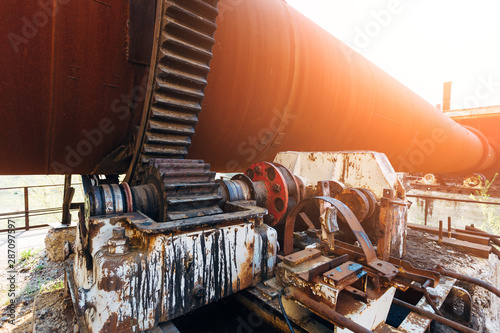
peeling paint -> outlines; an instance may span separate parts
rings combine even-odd
[[[160,233],[150,234],[141,233],[126,219],[115,220],[111,223],[112,218],[102,216],[91,218],[93,271],[81,270],[85,263],[86,258],[79,253],[75,256],[74,277],[77,286],[86,286],[86,289],[80,288],[79,313],[84,313],[90,332],[136,332],[154,328],[160,322],[167,321],[246,288],[273,276],[276,263],[277,237],[276,231],[266,225],[255,226],[254,223],[237,221],[231,225],[201,228],[192,232],[164,234]],[[126,236],[134,239],[129,253],[122,255],[110,254],[107,250],[107,242],[116,226],[126,227]]]

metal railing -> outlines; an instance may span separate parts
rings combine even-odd
[[[60,206],[56,207],[43,208],[39,209],[30,209],[29,204],[30,203],[29,196],[29,189],[36,188],[43,188],[60,187],[64,189],[64,184],[51,184],[49,185],[38,185],[26,186],[10,187],[0,188],[0,191],[15,190],[24,190],[24,210],[0,213],[0,221],[7,220],[19,219],[24,217],[24,226],[13,229],[0,229],[0,233],[5,232],[11,230],[28,230],[36,228],[48,227],[50,224],[42,224],[30,225],[30,217],[40,216],[44,215],[55,214],[62,214],[63,210],[62,205],[64,200],[61,198]],[[71,210],[79,209],[76,206],[72,205]],[[76,184],[73,185],[75,186],[83,185],[80,183]]]

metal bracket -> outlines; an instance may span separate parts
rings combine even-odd
[[[361,247],[365,256],[367,265],[374,269],[384,276],[390,278],[396,275],[398,271],[396,267],[390,263],[377,258],[375,250],[365,231],[352,211],[342,202],[333,198],[325,196],[320,196],[318,197],[313,197],[303,200],[288,214],[285,225],[284,248],[284,254],[287,255],[293,252],[293,234],[295,226],[295,220],[297,215],[306,204],[313,201],[318,200],[326,202],[332,205],[343,217],[353,232]],[[322,224],[322,229],[328,229],[324,222]],[[328,245],[333,247],[333,243]]]
[[[71,223],[71,216],[70,212],[71,204],[75,192],[75,188],[71,186],[71,175],[65,175],[64,190],[63,200],[62,211],[62,218],[61,223],[65,225],[70,225]]]

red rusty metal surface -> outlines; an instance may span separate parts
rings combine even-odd
[[[204,101],[189,157],[206,159],[218,172],[243,170],[256,161],[271,160],[279,150],[328,151],[359,149],[385,152],[397,171],[470,173],[485,170],[495,162],[494,154],[477,135],[450,120],[428,103],[377,67],[280,0],[222,0],[219,5],[220,12]],[[144,86],[146,66],[128,62],[129,5],[127,1],[108,0],[100,1],[57,0],[19,5],[15,0],[5,0],[0,3],[3,23],[0,28],[2,54],[0,88],[2,122],[0,126],[0,174],[92,173],[103,158],[127,142],[140,120],[145,91],[136,91],[138,104],[130,106],[134,87]],[[52,4],[58,4],[57,14]]]
[[[268,210],[268,218],[266,218],[266,223],[271,226],[279,224],[288,211],[289,201],[289,192],[286,180],[282,172],[273,163],[265,162],[257,162],[250,166],[250,168],[246,171],[246,175],[255,183],[260,182],[266,187],[266,194],[264,207]]]
[[[288,255],[283,258],[283,260],[287,265],[294,266],[298,265],[308,260],[319,257],[321,255],[321,251],[317,249],[308,248]]]
[[[190,158],[201,158],[209,162],[215,170],[240,171],[257,160],[272,160],[278,151],[329,151],[359,149],[385,152],[397,171],[430,172],[463,172],[484,169],[483,144],[477,136],[446,117],[434,107],[390,76],[280,0],[243,1],[233,4],[228,0],[219,3],[220,8],[226,8],[218,18],[218,29],[215,35],[216,43],[199,123],[190,150]]]
[[[130,128],[138,122],[139,106],[130,108],[134,113],[129,113],[129,101],[132,95],[133,87],[141,85],[145,67],[127,62],[128,29],[127,25],[129,13],[128,1],[108,0],[100,1],[46,0],[38,2],[21,3],[13,0],[5,0],[0,3],[0,11],[2,15],[1,35],[0,92],[2,103],[0,110],[2,121],[0,125],[0,174],[90,173],[106,155],[125,142]]]
[[[0,135],[0,161],[2,174],[15,174],[23,165],[40,167],[47,164],[46,157],[48,149],[46,139],[49,134],[50,118],[49,110],[51,103],[50,93],[51,79],[51,60],[52,20],[46,23],[44,29],[30,30],[29,25],[23,18],[32,24],[30,20],[41,8],[35,1],[23,3],[22,7],[17,0],[6,0],[0,2],[0,13],[2,13],[2,23],[0,27],[0,52],[1,56],[0,67],[1,124]]]

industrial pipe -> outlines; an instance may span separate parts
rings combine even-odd
[[[165,6],[155,8],[155,1],[49,1],[19,5],[15,0],[0,1],[3,23],[0,27],[2,56],[1,73],[0,174],[106,174],[124,172],[142,149],[145,142],[137,139],[147,126],[151,131],[146,138],[149,154],[171,153],[174,158],[184,157],[191,142],[188,158],[204,158],[217,171],[244,170],[256,161],[272,160],[278,151],[294,150],[301,151],[373,150],[385,153],[397,171],[467,173],[497,169],[495,152],[480,132],[457,124],[407,88],[281,0],[220,0],[215,41],[211,37],[217,12],[199,2],[164,0],[156,2]],[[163,127],[156,119],[152,124],[144,121],[154,103],[176,104],[169,114],[156,110],[156,117],[174,120]],[[168,69],[168,81],[151,81],[152,73],[173,62],[181,65]],[[153,102],[147,95],[154,89],[163,89]],[[170,84],[170,77],[197,89]],[[175,54],[177,58],[159,63],[163,56]],[[162,39],[165,33],[173,33],[168,43]],[[179,115],[187,108],[196,114]],[[198,102],[204,96],[200,115]],[[210,70],[206,88],[204,75]],[[208,51],[213,43],[213,59]],[[195,58],[186,59],[188,52]],[[187,66],[191,71],[183,76]]]
[[[417,307],[396,298],[394,298],[393,303],[399,306],[404,307],[412,311],[448,326],[460,332],[465,333],[478,333],[477,331],[460,324],[448,319]]]
[[[466,282],[468,282],[484,288],[488,290],[493,293],[499,297],[500,297],[500,289],[499,289],[488,283],[482,280],[455,272],[448,270],[439,265],[438,264],[434,270],[438,272],[442,275],[446,276]]]
[[[220,1],[220,8],[231,8],[217,19],[218,29],[215,34],[216,43],[203,104],[203,108],[190,151],[191,158],[201,158],[212,164],[214,169],[228,171],[243,170],[255,161],[272,160],[279,151],[306,151],[373,150],[385,153],[397,171],[466,173],[488,169],[494,164],[495,153],[480,132],[462,127],[386,73],[281,0],[252,0],[230,5],[231,1]]]

